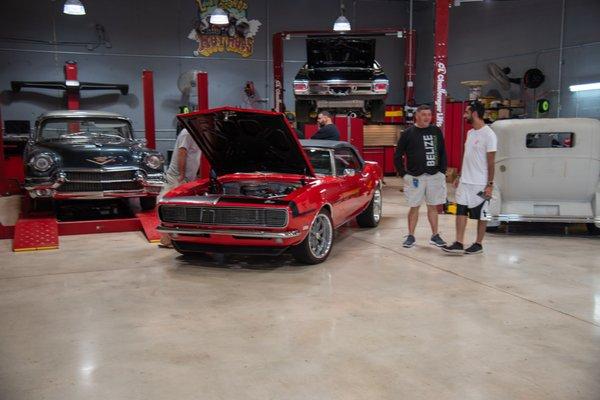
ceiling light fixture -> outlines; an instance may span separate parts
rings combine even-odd
[[[64,14],[73,15],[85,15],[86,13],[84,5],[78,0],[66,0],[64,4],[63,11]]]
[[[229,19],[227,13],[222,9],[218,7],[213,10],[213,11],[210,16],[210,23],[216,25],[228,25],[229,23]]]
[[[334,23],[333,30],[336,31],[349,31],[351,30],[351,26],[349,20],[344,16],[345,6],[342,0],[340,3],[340,8],[341,14],[336,20]]]
[[[593,83],[574,85],[569,86],[570,91],[573,92],[585,91],[594,90],[600,90],[600,82],[595,82]]]

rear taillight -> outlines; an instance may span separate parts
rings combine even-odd
[[[309,87],[308,81],[294,81],[293,88],[294,86],[294,93],[297,94],[303,94],[308,93]]]
[[[389,86],[389,81],[385,80],[375,80],[373,84],[373,88],[374,92],[379,93],[387,93]]]

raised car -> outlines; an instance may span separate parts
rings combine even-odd
[[[26,146],[24,155],[25,169],[25,189],[33,199],[96,199],[139,197],[141,206],[145,210],[155,208],[156,199],[164,183],[164,157],[158,152],[144,147],[141,142],[134,139],[132,126],[130,120],[118,114],[95,111],[52,111],[44,114],[38,118],[33,135]]]
[[[293,86],[295,98],[295,109],[298,122],[308,122],[315,118],[318,111],[325,110],[340,114],[355,114],[369,119],[373,122],[383,122],[385,117],[385,101],[389,88],[389,81],[381,66],[375,59],[376,39],[349,37],[313,37],[307,39],[307,62],[300,70],[294,79]]]
[[[305,140],[299,141],[283,114],[264,111],[229,108],[221,108],[178,116],[180,121],[185,125],[214,169],[210,178],[187,183],[165,194],[158,206],[160,222],[159,231],[170,235],[175,249],[184,254],[197,252],[278,255],[289,249],[296,258],[304,263],[313,264],[322,262],[329,256],[334,240],[334,229],[355,218],[361,227],[376,227],[381,219],[382,205],[382,172],[377,163],[363,161],[353,146],[346,142]]]

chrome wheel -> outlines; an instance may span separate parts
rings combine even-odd
[[[382,198],[381,191],[380,189],[376,189],[373,196],[373,218],[376,223],[380,221],[382,213]]]
[[[312,256],[318,259],[326,257],[330,250],[332,244],[333,232],[333,228],[330,220],[327,215],[320,213],[314,220],[309,233],[309,248]]]

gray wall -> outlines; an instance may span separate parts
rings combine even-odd
[[[546,82],[534,92],[528,91],[526,97],[531,107],[535,98],[545,97],[551,100],[552,106],[549,116],[556,116],[558,107],[560,34],[563,0],[506,0],[463,4],[450,10],[449,68],[449,95],[458,99],[468,98],[468,89],[459,83],[464,80],[482,79],[490,80],[486,70],[487,63],[494,62],[503,67],[510,66],[514,77],[522,76],[527,69],[537,67],[546,74]],[[600,19],[600,0],[566,0],[563,61],[561,79],[561,117],[600,117],[600,91],[581,93],[571,93],[568,88],[572,84],[600,81],[600,29],[597,24]],[[422,102],[431,102],[431,87],[432,71],[429,63],[433,56],[433,9],[431,6],[416,15],[420,35],[418,61],[417,99]],[[513,84],[511,93],[500,91],[503,96],[517,98],[520,94],[517,86]],[[493,82],[483,90],[500,89]]]
[[[189,102],[177,89],[177,79],[181,73],[191,69],[206,70],[209,75],[209,106],[243,105],[242,89],[247,80],[253,80],[260,96],[269,98],[268,109],[272,106],[272,80],[271,39],[272,33],[284,30],[314,29],[321,30],[330,29],[339,12],[339,0],[249,0],[248,17],[262,22],[256,41],[254,54],[246,59],[231,53],[216,54],[211,57],[194,57],[192,53],[198,45],[187,37],[195,20],[195,0],[176,0],[168,2],[161,0],[83,0],[88,15],[80,17],[62,15],[63,0],[27,2],[16,0],[1,0],[0,5],[0,90],[3,91],[0,104],[3,119],[27,119],[32,121],[45,110],[64,108],[64,103],[57,92],[32,89],[17,95],[8,92],[11,80],[62,80],[65,60],[78,61],[80,81],[126,83],[130,84],[130,96],[82,92],[81,109],[91,108],[121,113],[132,118],[138,135],[143,136],[143,110],[141,80],[141,69],[154,70],[157,143],[160,150],[170,149],[175,133],[175,115],[179,106]],[[347,2],[347,13],[356,28],[385,27],[402,27],[408,24],[407,1],[364,0]],[[399,103],[403,97],[402,86],[404,47],[402,40],[384,38],[379,41],[377,55],[392,80],[390,102]],[[291,81],[305,59],[304,42],[298,38],[285,43],[285,81],[287,90],[285,98],[288,108],[293,108]],[[112,48],[100,47],[92,52],[81,46],[25,43],[7,38],[66,41],[91,41],[95,39],[93,27],[97,22],[105,26]]]

